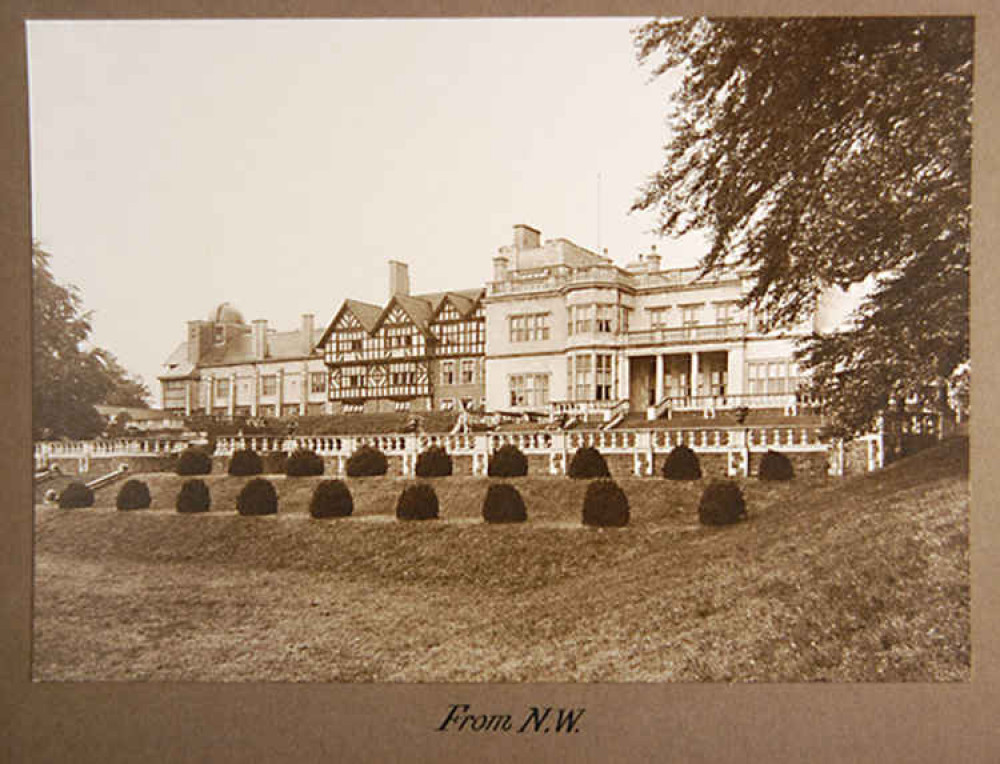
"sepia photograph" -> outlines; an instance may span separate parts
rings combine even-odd
[[[31,682],[520,683],[970,683],[972,676],[969,450],[974,18],[970,16],[690,17],[403,19],[30,20],[25,24],[31,171],[33,551]],[[491,709],[454,698],[429,714],[436,732],[579,731],[588,721],[576,708]]]

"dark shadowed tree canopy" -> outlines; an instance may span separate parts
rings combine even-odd
[[[828,19],[694,19],[650,22],[635,32],[640,60],[652,63],[656,74],[677,69],[683,79],[672,101],[671,132],[663,167],[642,190],[634,208],[658,211],[661,234],[678,235],[698,229],[710,232],[712,247],[701,263],[707,273],[729,263],[751,270],[755,285],[747,301],[763,306],[777,324],[792,322],[811,311],[822,288],[868,282],[872,286],[852,328],[834,336],[814,337],[802,348],[800,359],[843,426],[863,430],[892,397],[939,389],[968,355],[973,24],[971,19],[832,18]]]
[[[36,245],[33,249],[33,438],[91,438],[102,431],[104,423],[94,406],[111,398],[119,405],[144,405],[145,387],[128,375],[111,353],[100,348],[85,348],[91,329],[89,314],[82,311],[82,302],[76,287],[61,285],[54,279],[49,263],[50,255]]]

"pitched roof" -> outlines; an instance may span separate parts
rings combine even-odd
[[[162,367],[164,371],[159,375],[158,379],[182,379],[191,376],[195,369],[194,365],[187,360],[187,341],[184,341],[179,344],[165,361]]]
[[[382,312],[382,308],[380,306],[365,302],[351,299],[346,299],[345,304],[352,312],[365,329],[370,332],[375,327]]]
[[[189,377],[199,368],[257,362],[262,361],[275,362],[307,359],[315,355],[314,351],[320,339],[321,330],[314,329],[309,353],[304,351],[301,330],[282,332],[267,332],[267,354],[264,359],[257,359],[253,352],[252,333],[245,332],[229,338],[224,344],[209,346],[196,366],[187,361],[187,341],[181,343],[164,364],[166,370],[158,379],[172,379]]]

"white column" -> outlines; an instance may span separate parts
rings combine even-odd
[[[654,404],[659,404],[664,397],[664,356],[661,354],[656,354],[655,386],[655,399]]]
[[[699,355],[697,351],[692,351],[691,356],[691,378],[690,382],[692,398],[698,395],[699,391]]]
[[[191,380],[187,380],[185,386],[185,414],[190,416],[192,412],[192,390],[193,384]]]
[[[284,396],[284,368],[279,368],[277,375],[277,391],[276,414],[279,418],[283,415]]]
[[[257,417],[259,413],[260,387],[260,372],[259,367],[254,366],[253,383],[253,389],[251,403],[251,415]]]
[[[235,415],[235,408],[237,389],[237,378],[235,372],[230,374],[230,385],[228,407],[229,416],[232,417]]]
[[[207,384],[206,397],[206,412],[210,415],[212,414],[214,407],[214,380],[210,375],[206,380]]]
[[[591,352],[591,382],[589,396],[588,396],[590,400],[596,400],[596,387],[598,375],[597,374],[597,354],[595,350],[594,352]]]
[[[619,376],[619,384],[618,397],[621,399],[630,400],[630,364],[628,355],[622,352],[619,356],[619,366],[618,370]]]
[[[301,377],[299,411],[300,416],[305,416],[307,413],[307,405],[309,396],[311,392],[311,378],[307,361],[302,364]]]

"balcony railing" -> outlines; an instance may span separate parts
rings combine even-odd
[[[667,396],[647,410],[647,418],[651,420],[660,418],[675,411],[680,412],[700,411],[710,415],[719,410],[732,410],[742,407],[753,409],[782,409],[789,414],[797,414],[800,409],[814,407],[819,403],[813,396],[803,391],[788,393],[768,393],[680,396]]]
[[[652,345],[684,344],[742,339],[746,332],[746,326],[743,322],[711,325],[693,325],[677,327],[661,327],[652,329],[631,331],[627,336],[628,346],[633,347]]]

